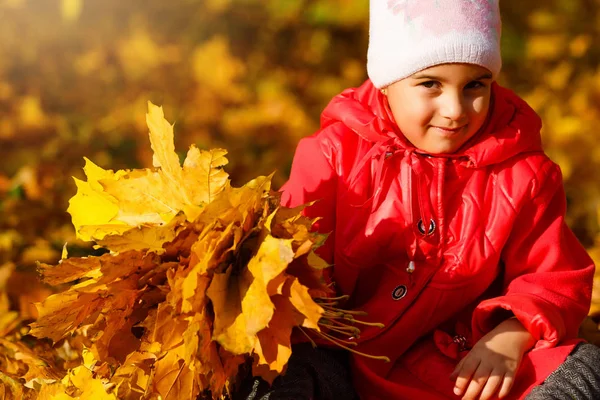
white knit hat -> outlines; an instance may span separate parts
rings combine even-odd
[[[368,74],[375,87],[381,88],[429,67],[446,63],[466,63],[479,65],[489,69],[495,79],[501,68],[500,42],[501,24],[498,0],[370,0],[370,32],[367,68]]]

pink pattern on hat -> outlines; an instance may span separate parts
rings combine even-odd
[[[422,19],[422,26],[427,33],[439,36],[453,30],[457,32],[466,32],[470,31],[489,32],[492,28],[499,36],[500,30],[500,26],[495,23],[494,14],[494,2],[489,0],[387,0],[388,10],[395,15],[403,14],[406,23],[411,23],[422,16],[430,16]],[[450,1],[452,6],[443,6]],[[431,18],[432,15],[437,16],[437,18]],[[476,7],[476,12],[472,9]]]
[[[405,1],[407,0],[388,0],[388,8],[394,15],[398,15],[400,12],[402,8],[403,3],[407,2]]]

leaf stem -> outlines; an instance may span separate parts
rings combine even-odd
[[[350,336],[355,336],[360,335],[360,331],[358,328],[350,329],[345,329],[330,325],[320,324],[323,326],[328,330],[336,332],[342,334]]]
[[[347,295],[342,295],[344,296],[334,297],[317,297],[313,299],[317,301],[317,302],[321,300],[328,301],[334,300],[335,301],[340,301],[349,299],[349,296]]]
[[[338,346],[355,354],[366,357],[372,359],[379,360],[387,362],[391,362],[389,358],[385,356],[375,356],[366,354],[346,346],[331,338],[321,332],[315,331],[313,330],[316,334],[329,341]]]
[[[307,338],[310,342],[312,345],[314,349],[315,347],[316,349],[317,345],[314,341],[302,327],[298,326],[297,327]]]
[[[322,305],[323,308],[329,311],[334,312],[352,315],[366,316],[368,315],[366,312],[357,310],[345,310],[336,308],[326,305]]]
[[[351,320],[353,322],[367,326],[379,327],[380,328],[385,328],[385,325],[382,323],[375,323],[367,322],[359,320],[353,319],[348,319]]]

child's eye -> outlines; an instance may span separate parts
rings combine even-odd
[[[468,84],[467,84],[465,88],[468,89],[477,89],[485,87],[485,84],[479,81],[473,81]]]
[[[431,89],[436,88],[439,84],[438,82],[434,81],[428,81],[420,83],[420,86],[422,86],[426,88]]]

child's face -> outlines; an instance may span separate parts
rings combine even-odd
[[[488,113],[491,91],[492,75],[485,67],[469,64],[441,64],[418,72],[409,77],[392,84],[387,88],[388,101],[393,115],[400,130],[415,147],[431,154],[454,153],[479,130],[484,123]]]

